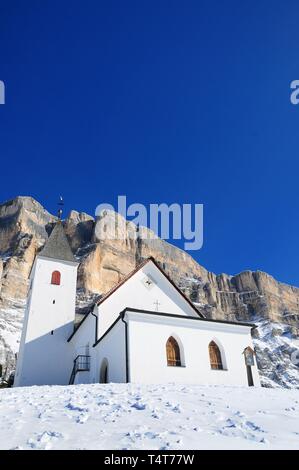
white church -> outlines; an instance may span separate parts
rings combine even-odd
[[[171,280],[152,257],[144,261],[112,289],[97,301],[79,324],[75,325],[75,313],[77,270],[78,264],[71,250],[61,221],[57,222],[43,249],[36,257],[30,276],[30,286],[14,382],[14,386],[47,385],[61,385],[85,383],[124,383],[129,382],[148,383],[223,384],[230,385],[261,386],[251,337],[252,323],[218,321],[205,318]]]

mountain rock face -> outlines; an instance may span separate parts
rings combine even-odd
[[[131,271],[145,258],[152,256],[158,261],[172,279],[189,297],[206,317],[218,319],[256,321],[262,326],[255,333],[257,360],[266,386],[280,385],[288,387],[299,387],[299,369],[291,358],[296,348],[299,331],[299,289],[276,281],[272,276],[260,271],[245,271],[233,276],[222,274],[218,275],[209,272],[184,251],[158,238],[147,228],[139,227],[110,211],[103,212],[96,220],[87,214],[72,210],[64,222],[65,230],[74,253],[80,263],[78,270],[78,285],[77,308],[79,316],[83,314],[94,299],[107,291]],[[28,278],[36,254],[43,246],[57,219],[49,213],[36,201],[29,197],[18,197],[13,200],[0,205],[0,362],[6,375],[14,368],[28,286]],[[112,238],[116,229],[118,238]],[[276,343],[278,349],[275,354],[273,350]],[[273,354],[281,359],[274,361]]]

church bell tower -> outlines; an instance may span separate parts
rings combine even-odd
[[[67,340],[73,331],[75,316],[75,306],[78,263],[75,259],[65,234],[61,220],[59,219],[41,252],[37,255],[30,276],[30,284],[19,352],[15,377],[14,386],[64,384],[68,383],[72,367],[72,353],[70,344]]]

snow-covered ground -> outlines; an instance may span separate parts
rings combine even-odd
[[[0,449],[156,449],[161,450],[192,449],[299,449],[299,390],[294,390],[213,386],[198,386],[182,385],[92,384],[92,385],[32,387],[0,390]]]

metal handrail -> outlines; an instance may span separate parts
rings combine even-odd
[[[74,383],[75,377],[77,373],[78,372],[85,371],[89,371],[90,369],[90,356],[88,355],[79,355],[74,359],[74,363],[71,375],[69,382],[70,385]]]
[[[76,365],[76,371],[89,371],[90,369],[90,355],[79,355],[75,358],[74,363],[75,367]]]

